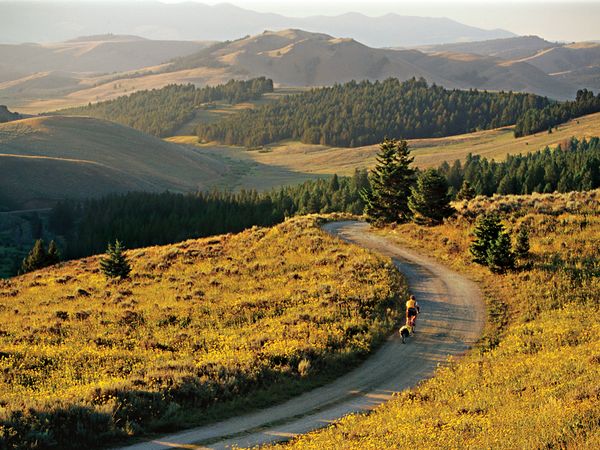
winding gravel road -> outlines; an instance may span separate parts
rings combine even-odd
[[[397,245],[371,232],[368,224],[354,221],[327,223],[324,230],[347,241],[357,244],[392,258],[400,271],[405,275],[411,291],[416,297],[421,307],[416,334],[404,346],[396,332],[376,352],[357,368],[328,385],[318,388],[278,405],[219,422],[123,448],[129,450],[158,450],[170,448],[201,449],[217,449],[254,446],[287,439],[323,426],[349,413],[368,410],[390,399],[394,393],[414,386],[420,381],[432,375],[438,363],[446,361],[448,356],[464,353],[479,338],[484,324],[484,308],[480,292],[476,284],[433,260]]]

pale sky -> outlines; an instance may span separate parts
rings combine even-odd
[[[343,0],[230,0],[226,2],[251,10],[277,13],[289,16],[336,15],[348,12],[358,12],[371,16],[376,16],[392,13],[407,15],[435,17],[447,17],[462,23],[486,29],[502,28],[520,35],[536,34],[548,40],[567,41],[600,40],[600,0],[526,0],[462,0],[458,1],[448,0],[375,0],[371,1]],[[224,3],[223,1],[205,0],[199,3],[211,4]],[[164,3],[180,3],[182,0],[160,0]],[[142,2],[155,0],[133,0]],[[89,0],[71,0],[75,1],[91,1]]]

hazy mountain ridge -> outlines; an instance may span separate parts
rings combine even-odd
[[[6,66],[15,72],[30,74],[43,71],[54,71],[104,73],[118,72],[138,69],[163,63],[177,57],[191,54],[207,46],[205,42],[183,41],[151,40],[141,38],[137,36],[119,36],[108,35],[77,38],[72,41],[47,44],[0,44],[0,67]]]
[[[53,42],[67,40],[82,34],[134,34],[153,39],[188,40],[226,40],[259,33],[265,29],[299,28],[342,36],[351,36],[369,45],[382,47],[435,44],[449,42],[481,40],[514,36],[510,32],[503,30],[486,30],[462,24],[448,18],[414,17],[389,14],[378,17],[371,17],[356,13],[348,13],[336,16],[288,17],[278,14],[256,12],[227,4],[208,5],[200,3],[163,4],[156,2],[113,2],[105,4],[93,3],[38,3],[36,2],[2,2],[3,13],[0,17],[0,42]]]
[[[502,58],[513,63],[526,63],[542,71],[556,80],[576,86],[577,88],[600,89],[600,44],[596,42],[555,43],[544,40],[536,36],[523,36],[513,38],[476,42],[450,44],[421,47],[420,49],[428,53],[437,52],[457,52]]]
[[[537,36],[519,36],[515,37],[470,42],[453,43],[430,46],[422,46],[417,49],[427,52],[443,52],[466,53],[474,54],[482,56],[490,56],[510,60],[532,56],[543,50],[544,50],[562,45],[560,44],[547,41]]]

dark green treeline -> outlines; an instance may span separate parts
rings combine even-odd
[[[327,88],[313,89],[305,93],[285,97],[278,101],[252,110],[245,111],[213,124],[202,124],[197,128],[200,139],[250,147],[259,146],[286,139],[300,140],[305,143],[352,147],[380,143],[385,137],[420,138],[444,136],[514,124],[521,115],[531,108],[543,108],[549,104],[548,99],[531,94],[482,92],[475,90],[448,90],[435,85],[429,86],[425,79],[413,79],[403,82],[397,80],[351,82]]]
[[[108,242],[120,239],[130,248],[171,243],[186,239],[230,232],[237,232],[254,225],[269,226],[295,214],[338,211],[363,214],[364,204],[359,193],[363,189],[370,189],[366,171],[356,171],[354,176],[349,178],[339,177],[309,181],[297,186],[283,188],[266,193],[247,191],[236,193],[213,192],[188,195],[169,193],[132,193],[79,202],[69,201],[59,203],[52,212],[49,221],[52,233],[63,237],[61,249],[66,258],[80,257],[103,252]],[[508,156],[505,161],[498,162],[470,154],[464,163],[457,161],[453,164],[444,163],[436,170],[448,180],[452,195],[458,192],[464,180],[468,181],[478,195],[513,194],[596,189],[600,187],[600,139],[595,137],[588,140],[573,139],[554,150],[546,149],[525,155]]]
[[[270,226],[283,221],[285,217],[299,214],[340,211],[362,214],[364,206],[359,195],[360,190],[368,187],[367,171],[356,171],[354,177],[322,179],[306,182],[298,186],[283,188],[266,193],[247,191],[236,193],[213,192],[190,195],[171,193],[132,193],[108,196],[83,202],[67,201],[59,203],[50,215],[51,232],[63,237],[63,253],[66,258],[75,258],[103,252],[108,242],[114,242],[117,238],[131,248],[172,243],[187,239],[239,231],[252,226]]]
[[[72,108],[59,111],[60,114],[83,115],[113,121],[159,137],[171,136],[186,122],[192,118],[195,110],[203,107],[206,103],[221,101],[233,104],[260,98],[264,93],[273,91],[273,81],[262,77],[246,81],[237,81],[231,80],[225,84],[211,87],[196,88],[193,84],[181,85],[170,85],[157,89],[139,91],[126,96],[122,96],[115,99],[77,108]]]
[[[571,119],[593,113],[600,112],[600,94],[595,97],[592,91],[585,89],[577,91],[576,101],[569,101],[561,103],[554,103],[547,106],[542,109],[530,109],[516,122],[514,134],[518,137],[529,135],[541,131],[551,131],[552,128]]]
[[[453,164],[443,163],[438,170],[446,177],[453,192],[458,192],[464,180],[468,181],[478,195],[504,194],[529,194],[533,192],[547,193],[556,191],[561,192],[592,190],[600,187],[600,138],[594,137],[589,140],[578,140],[574,138],[552,150],[548,148],[524,155],[509,155],[505,161],[497,162],[475,155],[468,155],[464,164],[457,160]]]

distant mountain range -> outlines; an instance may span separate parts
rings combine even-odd
[[[556,99],[574,98],[576,91],[582,88],[600,91],[600,43],[561,44],[549,42],[535,36],[517,37],[477,42],[425,46],[412,49],[372,48],[351,38],[339,38],[297,29],[266,31],[256,35],[225,42],[157,41],[129,35],[105,35],[85,37],[54,44],[36,44],[0,45],[0,103],[23,113],[36,113],[110,99],[142,89],[159,88],[172,83],[191,83],[201,86],[218,84],[233,79],[246,79],[262,76],[271,77],[278,86],[325,86],[352,80],[423,77],[429,82],[449,88],[528,92]]]
[[[423,47],[419,49],[429,53],[450,52],[457,52],[496,57],[515,62],[526,63],[542,71],[554,79],[568,83],[579,88],[586,88],[600,91],[600,43],[596,42],[566,43],[557,43],[544,40],[536,36],[525,36],[505,39],[500,39],[478,42],[449,44]]]
[[[7,73],[17,73],[28,75],[38,72],[58,71],[67,72],[109,73],[127,71],[160,64],[177,57],[191,54],[207,46],[208,42],[150,40],[135,36],[107,35],[83,37],[64,42],[44,44],[0,44],[0,83],[8,78]]]
[[[0,2],[0,42],[12,43],[31,42],[56,42],[63,41],[85,34],[133,34],[157,40],[229,40],[259,33],[266,29],[276,30],[296,28],[344,37],[352,37],[370,46],[378,47],[409,46],[481,40],[510,37],[515,35],[505,30],[486,30],[470,26],[445,18],[413,17],[390,14],[378,17],[370,17],[357,13],[349,13],[336,16],[316,16],[300,18],[251,11],[228,4],[209,5],[192,2],[169,4],[154,2],[22,2]]]
[[[272,78],[276,84],[299,86],[320,86],[353,80],[372,79],[423,77],[431,83],[437,83],[449,88],[500,90],[530,92],[554,98],[568,98],[574,95],[576,88],[567,82],[555,79],[533,65],[520,61],[509,61],[493,56],[477,55],[472,53],[432,52],[428,53],[416,50],[374,49],[349,38],[335,38],[325,34],[296,30],[284,30],[276,32],[266,31],[258,35],[231,42],[218,44],[177,60],[173,65],[162,70],[173,74],[202,67],[221,70],[223,78],[262,75]]]

